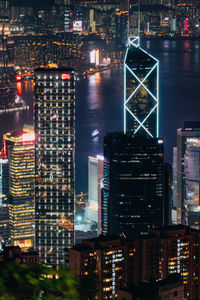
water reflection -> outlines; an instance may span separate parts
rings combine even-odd
[[[17,82],[17,91],[18,95],[21,95],[22,93],[22,82]]]
[[[100,110],[102,109],[103,101],[101,84],[102,82],[101,73],[97,73],[95,74],[90,76],[88,80],[89,80],[89,88],[88,101],[89,109],[92,110]]]

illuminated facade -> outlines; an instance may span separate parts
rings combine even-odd
[[[150,236],[142,239],[141,244],[142,263],[141,274],[141,281],[151,280],[149,279],[152,278],[159,280],[166,278],[168,275],[177,274],[180,276],[181,280],[185,287],[185,298],[183,299],[194,300],[199,299],[200,295],[200,278],[199,274],[200,270],[200,258],[199,254],[200,236],[200,231],[181,225],[177,225],[175,226],[171,226],[164,228],[156,228],[150,231]]]
[[[104,157],[97,155],[98,156],[94,157],[89,156],[88,161],[88,203],[85,212],[85,219],[90,221],[92,222],[96,222],[98,227],[98,231],[100,234],[101,230],[101,189],[103,177],[103,173]]]
[[[8,244],[10,236],[9,225],[9,212],[8,208],[9,190],[9,164],[8,159],[0,156],[0,240],[1,240],[6,244]]]
[[[186,143],[185,157],[184,161],[185,171],[184,169],[185,177],[185,197],[184,201],[185,213],[185,221],[187,225],[200,229],[200,222],[199,224],[200,218],[200,139],[194,138],[187,138]]]
[[[159,111],[159,61],[151,55],[142,49],[139,45],[139,38],[129,38],[129,42],[125,57],[124,66],[124,132],[130,132],[135,134],[137,133],[149,135],[151,137],[158,137],[159,135],[158,117]]]
[[[177,152],[176,165],[176,169],[174,169],[174,176],[176,176],[177,182],[176,180],[176,185],[174,191],[175,192],[174,197],[173,197],[176,202],[177,208],[177,223],[180,224],[187,224],[187,222],[185,200],[188,196],[185,193],[185,162],[184,157],[185,159],[186,144],[188,138],[200,138],[200,122],[196,121],[185,121],[184,124],[183,128],[179,128],[177,131]]]
[[[98,299],[102,300],[107,299],[121,299],[118,292],[122,287],[133,284],[135,287],[142,282],[152,282],[152,278],[157,282],[166,279],[171,275],[178,275],[184,287],[184,295],[181,299],[195,300],[200,298],[200,258],[199,254],[200,242],[200,231],[183,225],[175,225],[177,226],[159,227],[150,230],[149,235],[143,237],[139,236],[133,239],[127,239],[122,236],[118,237],[114,236],[101,236],[95,239],[86,240],[70,249],[69,257],[70,263],[70,269],[73,271],[78,281],[82,275],[90,278],[96,274],[98,278],[99,288],[99,292]],[[164,299],[171,299],[166,292]],[[124,298],[128,300],[133,298]]]
[[[8,203],[9,187],[9,162],[7,158],[4,158],[0,156],[0,204],[6,204]]]
[[[12,245],[19,246],[25,250],[34,246],[34,223],[35,215],[34,217],[35,208],[34,199],[35,163],[35,136],[33,130],[30,130],[19,133],[15,132],[4,134],[4,147],[9,163],[9,212],[10,234],[10,240]]]
[[[102,234],[124,234],[128,237],[132,237],[139,234],[145,235],[152,226],[162,226],[164,223],[164,204],[163,171],[163,161],[164,157],[163,150],[163,140],[158,138],[152,138],[148,136],[117,133],[108,133],[104,139],[104,173],[102,209]]]
[[[108,237],[100,236],[99,238],[87,240],[83,240],[81,244],[76,245],[70,250],[69,255],[69,265],[71,270],[73,271],[78,282],[83,275],[85,278],[89,277],[87,280],[92,277],[96,274],[98,282],[98,298],[96,298],[100,300],[109,299],[117,299],[118,294],[118,290],[122,287],[128,282],[126,274],[128,262],[129,255],[127,255],[128,251],[128,243],[125,243],[124,239],[119,237]],[[131,276],[129,279],[132,280]]]
[[[35,187],[36,209],[36,247],[39,254],[40,261],[51,264],[55,267],[64,267],[66,263],[63,253],[65,248],[69,248],[73,246],[74,240],[74,160],[75,138],[75,99],[74,72],[70,69],[35,69],[35,111],[34,115],[35,119],[36,149],[36,183]]]

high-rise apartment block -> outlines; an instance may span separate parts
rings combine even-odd
[[[129,38],[129,42],[125,57],[124,66],[124,132],[130,132],[134,134],[139,133],[147,135],[151,137],[159,137],[159,126],[158,122],[159,112],[159,61],[140,47],[139,44],[139,37]]]
[[[185,157],[186,153],[187,139],[198,138],[200,138],[200,122],[194,121],[195,122],[187,121],[184,124],[183,128],[178,129],[177,132],[177,154],[176,161],[174,161],[174,165],[176,165],[176,168],[173,168],[174,175],[173,173],[174,178],[176,178],[175,184],[177,184],[174,189],[175,193],[176,191],[176,196],[174,193],[174,202],[176,202],[177,208],[177,223],[182,224],[187,224],[187,212],[186,212],[188,205],[188,197],[190,197],[187,193],[185,183],[186,183],[185,179],[185,172],[189,172],[188,165],[187,167],[187,171],[185,169]]]
[[[116,299],[119,289],[127,284],[127,274],[129,267],[131,271],[130,279],[132,274],[132,273],[136,272],[136,269],[132,269],[133,265],[131,264],[128,265],[129,262],[135,261],[135,254],[134,241],[131,245],[129,250],[129,243],[124,240],[124,238],[120,238],[115,236],[101,236],[95,239],[87,240],[82,241],[82,243],[77,245],[70,249],[69,256],[69,265],[70,269],[74,272],[77,281],[81,281],[81,278],[87,278],[94,277],[95,273],[97,277],[98,287],[98,300],[111,299]]]
[[[154,282],[145,282],[141,283],[136,287],[132,286],[126,287],[120,290],[119,289],[118,300],[147,300],[151,299],[168,300],[181,300],[185,299],[184,294],[184,286],[179,277],[177,276],[169,276],[168,278]]]
[[[164,222],[163,187],[163,140],[158,138],[152,138],[148,136],[117,133],[110,133],[105,136],[104,141],[104,182],[102,208],[102,234],[125,234],[128,238],[138,234],[148,234],[148,229],[154,226],[162,226]]]
[[[4,136],[4,155],[8,158],[9,164],[9,216],[10,238],[11,245],[15,246],[19,246],[25,250],[34,246],[34,232],[35,210],[34,193],[35,171],[35,135],[32,128],[28,129],[24,129],[23,132],[16,132],[6,133]]]
[[[89,156],[88,161],[88,201],[85,212],[85,219],[91,222],[96,222],[98,227],[98,231],[100,234],[101,230],[101,198],[102,182],[104,174],[104,157],[97,155],[98,156],[94,157]]]
[[[47,69],[41,68],[35,70],[35,101],[34,116],[36,140],[36,159],[35,157],[36,173],[35,195],[36,203],[36,247],[39,254],[40,261],[51,264],[55,267],[64,267],[66,263],[63,253],[64,249],[72,247],[74,242],[74,160],[75,138],[75,100],[74,71],[70,69]]]
[[[149,235],[144,237],[138,237],[133,240],[122,237],[108,237],[101,236],[97,239],[85,240],[79,245],[70,250],[70,267],[79,281],[84,276],[89,278],[97,273],[99,292],[98,299],[114,299],[118,297],[118,293],[121,288],[129,285],[139,286],[137,285],[142,282],[152,282],[152,278],[157,282],[166,279],[171,275],[178,275],[184,287],[184,296],[180,299],[196,300],[200,298],[200,258],[199,254],[200,240],[200,231],[181,225],[176,225],[163,228],[156,228],[151,230]],[[160,299],[171,299],[165,290],[165,297]],[[180,295],[176,298],[176,292],[173,299],[179,299]],[[183,290],[182,288],[178,291],[182,294]],[[174,286],[170,288],[175,292]]]

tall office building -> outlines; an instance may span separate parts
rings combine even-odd
[[[101,191],[103,176],[104,161],[104,157],[98,155],[95,157],[89,156],[88,161],[88,201],[87,206],[85,212],[85,219],[91,222],[97,222],[98,232],[99,234],[101,231]]]
[[[7,157],[9,162],[9,213],[10,235],[10,241],[12,245],[19,246],[25,250],[34,246],[34,224],[35,218],[34,214],[35,210],[34,197],[35,168],[35,135],[32,129],[25,130],[22,132],[16,132],[6,133],[4,136],[4,153]]]
[[[55,267],[64,267],[66,263],[63,253],[65,248],[71,248],[74,242],[74,160],[75,138],[75,93],[74,70],[62,68],[54,69],[44,69],[40,68],[35,70],[35,105],[34,116],[36,140],[36,157],[35,161],[36,167],[36,183],[35,187],[36,209],[36,247],[39,254],[40,261],[51,264]]]
[[[185,193],[184,203],[185,213],[185,221],[186,225],[200,229],[200,139],[196,138],[187,138],[186,142],[186,146],[184,162]]]
[[[153,139],[147,136],[118,133],[110,133],[105,136],[104,141],[104,181],[102,209],[102,234],[124,234],[129,237],[139,234],[147,234],[149,228],[153,226],[162,226],[164,222],[163,187],[163,140],[158,138]]]
[[[185,121],[184,124],[183,128],[178,129],[177,132],[177,150],[176,167],[176,171],[174,168],[174,172],[173,176],[177,178],[177,186],[175,186],[176,195],[174,195],[174,198],[176,202],[177,208],[177,223],[182,224],[186,224],[186,206],[185,199],[186,195],[185,186],[185,167],[184,160],[186,148],[187,140],[189,138],[200,138],[200,122],[194,121],[193,122],[189,121]]]
[[[116,40],[117,44],[124,45],[126,45],[128,37],[128,29],[129,23],[128,17],[129,19],[128,10],[120,10],[115,13],[116,35]]]
[[[159,109],[159,61],[140,47],[139,44],[139,37],[130,38],[125,57],[124,66],[124,132],[138,133],[148,135],[151,137],[158,137],[159,135],[158,117]]]
[[[0,240],[7,244],[9,243],[10,236],[9,223],[9,211],[8,207],[9,191],[9,166],[8,159],[0,155]]]
[[[0,155],[0,204],[8,204],[9,188],[9,163],[7,158],[5,157],[1,157]]]

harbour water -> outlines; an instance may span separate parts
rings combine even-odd
[[[142,46],[153,55],[159,59],[160,65],[160,136],[164,138],[165,144],[165,159],[170,162],[172,161],[172,148],[176,143],[176,129],[182,126],[184,120],[200,120],[200,41],[168,40],[146,40],[142,42]],[[82,79],[76,82],[76,193],[87,191],[87,177],[88,155],[103,154],[103,137],[106,132],[119,131],[123,131],[123,69],[115,69],[113,70],[108,70],[102,73],[97,73],[86,79]],[[0,115],[0,138],[5,132],[22,128],[24,124],[33,124],[33,115],[32,108],[28,110],[5,113]],[[22,97],[30,107],[32,107],[33,99],[33,82],[25,80],[20,88]],[[92,132],[97,128],[100,134],[96,137],[92,138]],[[3,143],[1,139],[0,145]]]

